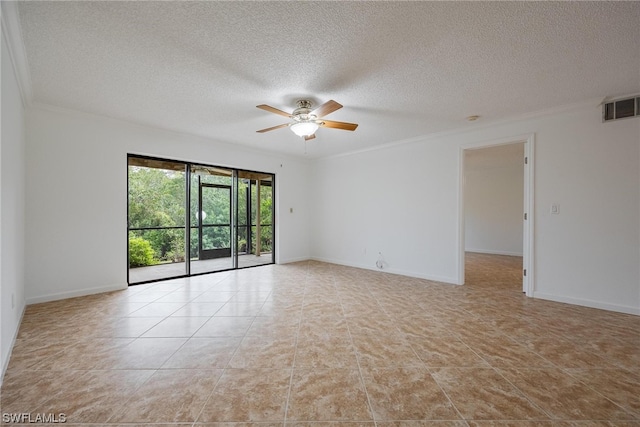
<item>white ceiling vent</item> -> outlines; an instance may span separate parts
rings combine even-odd
[[[626,98],[613,101],[603,104],[603,122],[613,121],[615,120],[633,117],[640,117],[640,95],[635,97]]]

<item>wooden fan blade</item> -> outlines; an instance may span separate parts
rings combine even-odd
[[[353,131],[357,128],[358,124],[343,122],[324,120],[322,120],[322,121],[319,125],[323,127],[339,129],[351,131]]]
[[[257,108],[283,116],[290,118],[292,117],[291,114],[285,112],[274,107],[269,106],[269,105],[262,104],[257,106]]]
[[[311,134],[313,135],[305,136],[304,135],[304,140],[306,141],[316,138],[315,134]]]
[[[274,130],[285,127],[289,126],[288,122],[284,124],[278,125],[273,127],[262,129],[255,132],[262,133]]]
[[[316,117],[320,118],[325,116],[343,107],[342,105],[337,102],[333,100],[329,100],[311,112],[311,114],[316,115]]]

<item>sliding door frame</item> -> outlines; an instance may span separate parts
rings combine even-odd
[[[275,173],[250,170],[174,159],[127,153],[126,216],[127,229],[126,240],[127,282],[129,286],[180,278],[197,276],[224,271],[257,267],[275,264],[276,254],[276,193],[275,189],[276,181]],[[185,223],[184,227],[185,233],[185,274],[131,283],[130,274],[129,233],[130,229],[129,218],[130,213],[129,198],[129,162],[131,158],[143,159],[152,161],[167,162],[184,165],[185,181]],[[231,171],[231,193],[230,202],[231,206],[230,225],[231,255],[232,267],[208,272],[192,273],[191,268],[191,211],[191,179],[194,166],[216,168]],[[238,173],[243,173],[270,176],[272,205],[271,210],[271,262],[240,267],[238,261],[238,222],[239,202],[238,198],[239,188]],[[247,226],[247,235],[251,235],[251,221]],[[258,199],[256,209],[260,209],[260,201]],[[250,185],[249,187],[249,199],[251,196]],[[250,212],[246,215],[251,218]]]

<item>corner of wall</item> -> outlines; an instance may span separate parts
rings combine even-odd
[[[26,140],[25,119],[25,106],[29,100],[28,85],[28,70],[21,67],[20,54],[24,53],[15,6],[9,2],[1,2],[1,9],[1,69],[1,96],[0,119],[2,123],[0,138],[0,232],[2,236],[0,248],[0,335],[0,382],[8,365],[25,309],[25,215]]]

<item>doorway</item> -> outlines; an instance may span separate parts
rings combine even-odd
[[[275,263],[275,252],[273,242],[275,220],[274,203],[274,174],[257,172],[133,155],[128,155],[128,179],[127,230],[128,238],[127,255],[128,263],[127,278],[129,285]]]
[[[460,227],[459,284],[490,287],[497,289],[520,291],[532,296],[532,217],[531,212],[533,189],[532,161],[533,135],[528,137],[462,147],[460,153]]]
[[[199,210],[198,235],[199,233],[198,245],[199,259],[204,260],[231,256],[231,186],[200,183],[199,188]]]

